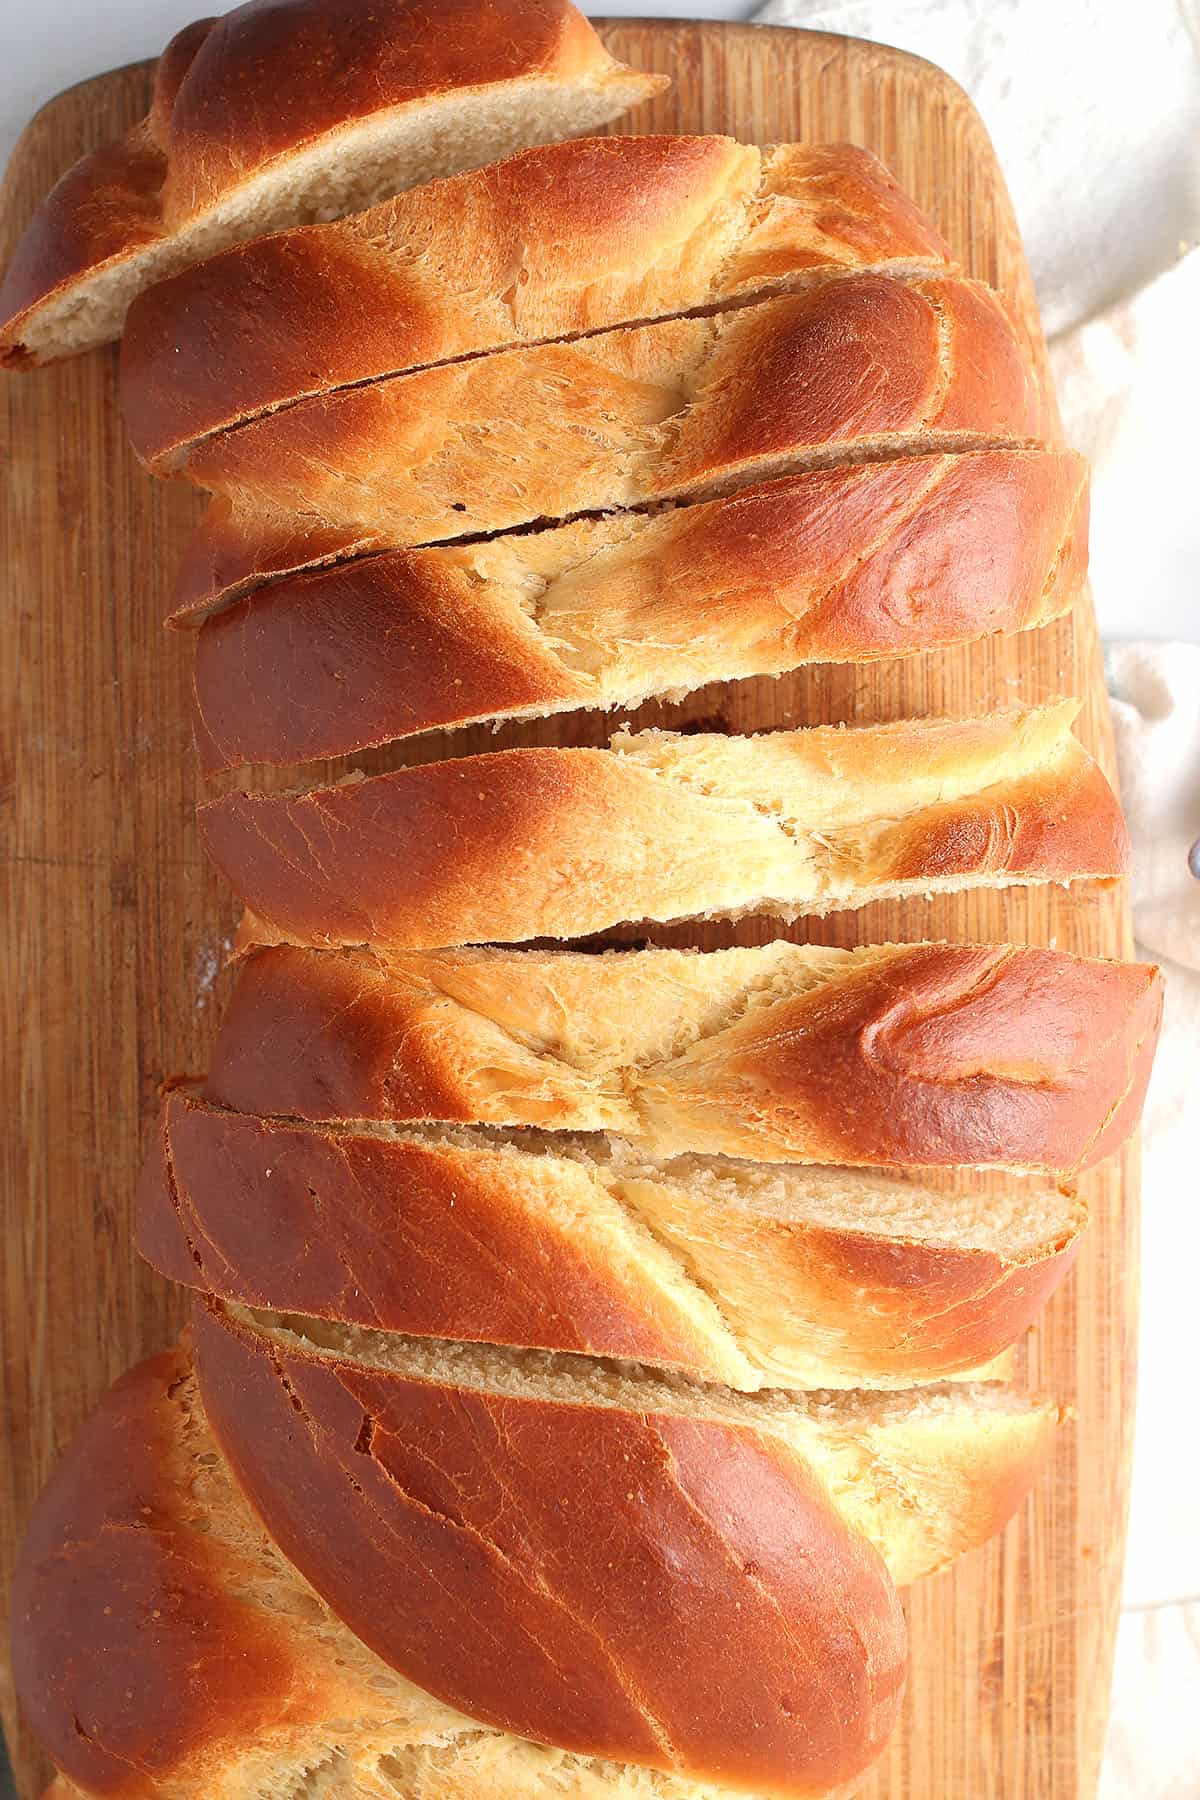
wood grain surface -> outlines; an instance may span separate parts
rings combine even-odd
[[[152,483],[124,447],[112,351],[0,383],[3,419],[0,599],[3,653],[3,1249],[0,1384],[0,1565],[6,1585],[19,1531],[58,1452],[113,1377],[172,1336],[184,1307],[133,1255],[129,1212],[141,1146],[163,1076],[202,1069],[228,977],[219,973],[236,908],[202,858],[192,812],[202,789],[190,748],[187,638],[160,629],[174,567],[202,499],[184,487]],[[1070,1800],[1094,1794],[1105,1717],[1126,1517],[1135,1329],[1136,1188],[1132,1154],[1088,1178],[1094,1223],[1077,1270],[1023,1348],[1020,1378],[1070,1407],[1052,1471],[1001,1540],[909,1595],[914,1667],[902,1726],[867,1794],[878,1800]],[[1006,287],[1031,312],[1032,291],[1006,192],[982,123],[959,88],[929,64],[861,42],[768,28],[665,22],[615,22],[603,31],[617,55],[675,78],[668,95],[636,116],[636,128],[727,131],[749,141],[848,138],[873,148],[938,221],[971,273]],[[707,721],[732,729],[970,711],[1077,691],[1087,698],[1080,733],[1112,765],[1091,606],[1071,623],[968,650],[707,690],[680,707],[642,707],[642,722]],[[1121,898],[1087,891],[1030,891],[885,905],[794,930],[836,944],[936,936],[1040,942],[1090,954],[1128,954],[1128,923]],[[150,82],[148,65],[89,81],[50,103],[21,139],[0,198],[0,259],[53,179],[79,154],[120,133],[146,106]],[[465,735],[467,743],[604,742],[614,720],[583,717]],[[45,1765],[16,1717],[5,1670],[2,1710],[22,1797],[37,1793]],[[658,934],[663,941],[751,941],[771,934],[753,927]],[[405,759],[395,750],[354,759],[370,771]],[[445,747],[430,738],[406,753],[427,758]]]

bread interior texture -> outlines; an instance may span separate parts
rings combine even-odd
[[[496,1156],[516,1170],[532,1159],[575,1163],[632,1209],[652,1216],[678,1197],[696,1209],[836,1232],[939,1245],[993,1254],[1015,1262],[1035,1258],[1077,1228],[1082,1216],[1081,1202],[1069,1191],[1034,1177],[1014,1175],[996,1192],[965,1184],[937,1188],[920,1179],[856,1168],[765,1164],[731,1157],[687,1154],[666,1158],[648,1157],[618,1137],[527,1128],[427,1124],[415,1129],[371,1120],[334,1128],[342,1139],[358,1135],[428,1149],[443,1145],[475,1156]]]
[[[1044,1455],[1058,1416],[1054,1406],[991,1382],[948,1382],[889,1392],[859,1390],[767,1391],[750,1394],[664,1375],[633,1365],[562,1354],[409,1338],[286,1314],[265,1313],[230,1305],[217,1309],[271,1357],[304,1356],[325,1364],[347,1364],[413,1382],[505,1402],[620,1410],[649,1419],[687,1419],[759,1434],[797,1456],[824,1486],[837,1510],[877,1548],[895,1580],[902,1585],[938,1569],[995,1528],[994,1510]]]

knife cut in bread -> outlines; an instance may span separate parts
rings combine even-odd
[[[991,1192],[963,1181],[943,1192],[918,1179],[851,1169],[799,1169],[711,1157],[647,1158],[614,1139],[356,1123],[333,1127],[235,1114],[177,1089],[167,1096],[139,1187],[137,1240],[142,1256],[172,1280],[237,1303],[402,1333],[632,1360],[738,1388],[900,1386],[951,1376],[988,1362],[1016,1340],[1067,1272],[1086,1218],[1081,1202],[1055,1185],[1012,1177]]]
[[[1025,333],[1001,296],[980,284],[950,277],[914,283],[865,274],[716,315],[613,330],[572,341],[499,352],[314,397],[201,441],[180,462],[179,473],[215,496],[185,554],[175,593],[175,613],[204,612],[269,578],[372,551],[475,536],[594,511],[704,498],[809,467],[895,455],[1035,444],[1054,435],[1054,425]]]
[[[650,516],[632,512],[468,545],[380,553],[267,584],[203,621],[194,646],[195,738],[207,774],[246,763],[285,764],[353,752],[420,732],[585,708],[630,707],[653,695],[674,699],[709,682],[781,673],[807,662],[864,662],[1043,625],[1067,612],[1082,588],[1087,562],[1088,483],[1085,461],[1069,452],[1002,450],[841,466],[758,484],[731,496]]]

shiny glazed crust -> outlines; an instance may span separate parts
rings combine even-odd
[[[504,351],[319,396],[205,440],[184,457],[179,472],[216,496],[186,552],[175,595],[175,614],[206,610],[269,578],[375,549],[401,548],[611,508],[708,495],[803,466],[884,455],[1042,441],[1052,425],[1024,332],[1001,297],[980,284],[949,277],[911,284],[865,274],[708,318],[677,319],[534,348]]]
[[[438,106],[473,97],[492,87],[615,89],[607,118],[667,85],[663,78],[637,75],[611,59],[582,15],[566,0],[384,0],[365,7],[350,0],[253,0],[220,18],[199,20],[176,35],[159,61],[151,113],[124,138],[84,158],[63,176],[39,209],[13,254],[0,291],[0,360],[18,368],[34,361],[22,340],[40,308],[76,287],[83,296],[90,280],[203,223],[209,214],[265,176],[283,173],[315,150],[331,150],[366,122],[438,116]],[[196,256],[220,244],[199,245]]]
[[[1071,608],[1086,571],[1088,491],[1085,461],[1066,451],[986,451],[843,467],[788,477],[654,517],[629,513],[480,544],[383,553],[268,584],[204,621],[197,637],[194,672],[196,742],[209,774],[245,762],[282,764],[344,754],[407,735],[496,718],[633,703],[653,693],[682,693],[712,681],[779,673],[809,661],[864,661],[1042,625]]]
[[[508,1357],[463,1346],[407,1347],[376,1333],[320,1346],[299,1321],[235,1320],[211,1302],[195,1312],[198,1375],[208,1417],[239,1482],[280,1546],[351,1627],[396,1668],[474,1715],[587,1754],[605,1753],[769,1793],[844,1783],[876,1751],[899,1694],[899,1615],[888,1601],[884,1563],[899,1582],[927,1573],[999,1527],[1023,1498],[1053,1439],[1054,1410],[992,1390],[950,1387],[888,1396],[749,1396],[609,1374],[583,1360]],[[387,1567],[400,1554],[412,1568],[409,1583],[388,1582]]]
[[[76,1437],[34,1509],[12,1591],[16,1676],[22,1707],[65,1776],[52,1785],[45,1800],[75,1800],[82,1794],[131,1800],[285,1800],[310,1774],[330,1800],[395,1795],[397,1781],[409,1800],[731,1800],[734,1791],[639,1767],[589,1760],[484,1727],[404,1680],[363,1645],[281,1555],[243,1499],[213,1441],[196,1389],[189,1355],[178,1349],[141,1364],[117,1383]]]
[[[284,1354],[200,1305],[195,1318],[197,1369],[207,1414],[238,1481],[281,1548],[363,1641],[418,1686],[491,1726],[591,1756],[637,1762],[735,1786],[820,1792],[846,1781],[876,1757],[896,1716],[904,1672],[904,1622],[880,1557],[838,1517],[810,1469],[778,1439],[704,1420],[542,1402],[410,1381],[363,1366]],[[402,1587],[389,1577],[398,1562],[407,1572]]]
[[[297,229],[233,248],[149,289],[131,309],[122,343],[122,405],[134,449],[149,466],[166,467],[188,443],[304,396],[480,352],[662,317],[866,269],[932,274],[951,266],[945,243],[874,157],[853,145],[786,145],[764,152],[723,137],[641,137],[578,140],[536,148],[489,167],[420,187],[345,220]]]
[[[375,1532],[404,1521],[404,1457],[414,1451],[421,1473],[411,1492],[414,1531],[450,1545],[460,1527],[486,1579],[464,1616],[473,1643],[492,1608],[522,1607],[519,1567],[544,1567],[549,1580],[526,1595],[528,1624],[575,1578],[554,1547],[601,1515],[589,1553],[620,1540],[651,1552],[650,1565],[629,1561],[602,1604],[614,1658],[588,1638],[579,1670],[568,1662],[554,1678],[596,1698],[591,1718],[607,1736],[619,1732],[648,1694],[603,1698],[643,1649],[643,1594],[652,1604],[689,1576],[688,1607],[711,1596],[717,1625],[730,1612],[741,1646],[770,1628],[769,1662],[718,1666],[684,1732],[697,1743],[711,1720],[744,1721],[742,1761],[801,1739],[796,1760],[753,1790],[793,1800],[846,1795],[856,1783],[822,1786],[814,1763],[830,1750],[829,1710],[849,1727],[832,1752],[845,1766],[888,1728],[903,1677],[903,1624],[886,1576],[904,1582],[985,1539],[1012,1515],[1044,1461],[1056,1429],[1053,1409],[984,1389],[921,1390],[876,1400],[821,1395],[789,1407],[641,1380],[580,1389],[578,1376],[459,1366],[450,1345],[446,1380],[414,1368],[408,1380],[371,1365],[369,1339],[358,1358],[330,1357],[287,1332],[228,1325],[207,1311],[200,1322],[209,1383],[252,1486],[265,1462],[279,1457],[294,1475],[316,1448],[297,1425],[299,1405],[330,1451],[311,1497],[321,1517],[343,1508],[348,1540],[298,1544],[319,1582],[344,1588],[382,1561],[384,1629],[404,1635],[408,1591],[400,1542]],[[400,1790],[417,1800],[728,1800],[738,1788],[640,1764],[610,1762],[494,1730],[414,1685],[366,1646],[264,1532],[215,1443],[184,1349],[142,1363],[113,1388],[74,1440],[36,1506],[18,1561],[11,1600],[19,1701],[65,1775],[53,1791],[137,1800],[284,1800],[308,1778],[337,1800]],[[487,1649],[464,1669],[459,1638],[434,1632],[412,1654],[508,1704],[501,1659]],[[500,1452],[455,1510],[458,1456],[477,1426]],[[578,1510],[559,1512],[542,1458],[564,1452],[581,1461]],[[780,1630],[772,1598],[817,1605],[817,1639]],[[690,1655],[653,1665],[664,1714],[686,1696],[677,1678],[695,1667]],[[774,1697],[821,1696],[816,1730],[769,1704]],[[507,1516],[488,1507],[487,1484],[506,1483],[526,1504]],[[829,1642],[842,1688],[826,1697],[819,1651]],[[513,1677],[540,1651],[518,1630]],[[796,1567],[795,1530],[807,1532],[820,1553]],[[697,1615],[696,1653],[713,1643],[715,1622]],[[790,1676],[785,1688],[756,1683],[772,1671]],[[630,1462],[591,1460],[619,1445]],[[560,1639],[578,1629],[569,1617],[556,1622]],[[371,1528],[368,1495],[383,1505]],[[289,1482],[287,1510],[304,1504]]]
[[[825,727],[746,738],[652,732],[614,739],[611,749],[530,748],[432,763],[298,793],[230,792],[198,809],[206,850],[248,909],[244,944],[374,945],[398,949],[587,936],[624,922],[765,913],[787,917],[855,908],[873,899],[971,887],[1118,877],[1127,867],[1127,836],[1116,796],[1069,730],[1075,707],[1070,703],[972,720],[937,719],[855,728]]]
[[[764,1386],[900,1386],[986,1364],[1019,1336],[1071,1265],[1084,1212],[1033,1188],[1023,1196],[1025,1209],[1041,1211],[1046,1224],[1031,1243],[1026,1212],[1013,1217],[1008,1250],[970,1239],[962,1204],[919,1185],[833,1169],[793,1174],[787,1195],[772,1194],[750,1166],[686,1161],[644,1164],[599,1145],[501,1143],[480,1134],[388,1136],[275,1121],[227,1112],[177,1090],[166,1097],[138,1193],[138,1249],[161,1273],[188,1286],[240,1303],[411,1334],[630,1359],[751,1391]]]
[[[776,1161],[877,1165],[1008,1165],[1067,1175],[1116,1149],[1137,1124],[1161,1017],[1162,977],[1150,966],[1084,960],[1048,948],[943,944],[892,945],[850,952],[777,942],[761,948],[708,953],[648,949],[596,955],[484,950],[386,956],[279,949],[251,957],[242,971],[213,1053],[205,1091],[213,1101],[248,1112],[313,1119],[437,1120],[617,1133],[656,1155],[704,1152]]]
[[[267,1763],[306,1753],[338,1715],[359,1720],[365,1732],[407,1712],[414,1737],[454,1722],[453,1715],[399,1681],[372,1688],[371,1677],[382,1669],[328,1616],[265,1538],[223,1468],[195,1394],[189,1357],[177,1349],[138,1365],[111,1389],[69,1447],[34,1509],[14,1575],[12,1607],[15,1682],[27,1717],[54,1760],[82,1792],[125,1797],[243,1795],[251,1790],[232,1777],[240,1757],[259,1740]]]
[[[894,1720],[903,1680],[904,1625],[882,1561],[863,1536],[840,1519],[819,1479],[791,1447],[769,1433],[658,1410],[571,1404],[403,1378],[359,1363],[285,1352],[257,1332],[201,1305],[195,1316],[198,1374],[208,1416],[236,1477],[280,1547],[368,1645],[411,1680],[490,1725],[575,1751],[753,1789],[820,1793],[845,1782],[875,1758]],[[386,1577],[398,1556],[411,1573],[402,1590]],[[749,1678],[728,1677],[729,1649]]]

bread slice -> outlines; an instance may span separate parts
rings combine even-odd
[[[851,1778],[876,1753],[894,1715],[903,1665],[899,1625],[885,1570],[902,1583],[941,1566],[997,1529],[1020,1502],[1053,1443],[1055,1409],[990,1387],[921,1389],[883,1398],[858,1395],[742,1396],[575,1359],[417,1341],[210,1304],[197,1307],[194,1325],[199,1386],[217,1442],[276,1542],[338,1614],[393,1667],[478,1719],[585,1754],[643,1763],[757,1792],[820,1791]],[[407,1571],[403,1584],[389,1578],[399,1559]]]
[[[435,1406],[445,1397],[475,1395],[539,1409],[706,1421],[778,1441],[807,1461],[839,1513],[872,1544],[897,1584],[906,1585],[940,1570],[998,1530],[1049,1448],[1058,1415],[1055,1406],[992,1384],[943,1383],[887,1393],[770,1390],[753,1395],[661,1376],[642,1368],[579,1357],[422,1339],[210,1301],[199,1303],[192,1313],[201,1390],[221,1390],[223,1408],[248,1420],[255,1408],[226,1386],[225,1371],[240,1361],[266,1362],[302,1378],[305,1367],[335,1370],[347,1381],[382,1375],[381,1396],[406,1386],[427,1389]],[[370,1421],[381,1448],[388,1426],[377,1416]],[[966,1493],[961,1476],[974,1468],[979,1485]]]
[[[229,792],[198,809],[206,848],[250,912],[243,941],[412,948],[586,936],[625,921],[663,921],[764,912],[788,918],[858,907],[872,900],[977,887],[1119,877],[1127,865],[1127,836],[1117,800],[1094,762],[1070,734],[1074,701],[969,720],[933,719],[854,728],[826,727],[746,738],[655,732],[617,736],[609,749],[524,748],[420,766],[296,793]]]
[[[207,610],[268,578],[370,551],[460,538],[598,510],[706,497],[806,467],[904,454],[1031,443],[1054,434],[1024,330],[1001,297],[980,284],[949,278],[912,283],[864,274],[722,314],[608,331],[571,342],[508,350],[319,396],[202,441],[181,462],[180,473],[217,496],[184,556],[175,611]]]
[[[150,115],[124,138],[81,160],[53,188],[18,245],[0,291],[0,359],[12,368],[28,367],[101,344],[119,335],[128,306],[143,288],[225,246],[288,225],[338,217],[423,181],[475,167],[519,148],[590,131],[668,86],[667,78],[631,71],[609,56],[585,19],[568,0],[375,0],[368,6],[337,0],[253,0],[221,18],[200,20],[176,35],[160,59]]]
[[[149,289],[131,308],[122,345],[122,402],[133,447],[145,463],[161,471],[198,439],[314,393],[516,344],[533,343],[730,303],[868,268],[903,275],[944,273],[952,264],[945,242],[870,153],[852,145],[784,145],[764,152],[723,137],[640,136],[563,142],[409,192],[343,221],[301,228],[238,246]]]
[[[659,1158],[698,1153],[771,1161],[871,1165],[1026,1167],[1066,1176],[1117,1148],[1137,1124],[1161,1016],[1162,978],[1145,965],[1087,960],[1043,947],[907,944],[848,951],[780,942],[708,953],[653,949],[602,954],[484,950],[397,955],[281,949],[259,953],[244,964],[213,1050],[204,1093],[215,1103],[251,1113],[315,1120],[440,1121],[612,1133]]]
[[[650,516],[630,512],[475,544],[377,554],[269,584],[205,620],[197,636],[194,669],[196,743],[208,774],[246,762],[284,764],[350,752],[433,729],[592,707],[631,706],[654,694],[675,698],[710,681],[779,673],[810,661],[866,661],[1042,625],[1070,609],[1086,571],[1087,471],[1084,460],[1068,452],[1001,450],[843,466],[762,483],[732,496]]]
[[[233,1114],[178,1089],[167,1096],[138,1191],[138,1248],[161,1274],[226,1300],[408,1334],[629,1359],[739,1388],[899,1386],[943,1378],[985,1364],[1017,1339],[1070,1266],[1085,1216],[1081,1203],[1055,1186],[1012,1177],[994,1194],[965,1184],[942,1193],[917,1180],[844,1169],[804,1170],[714,1158],[647,1159],[616,1140],[446,1127],[403,1130],[390,1124],[326,1127]]]
[[[161,1800],[397,1800],[659,1800],[727,1800],[735,1790],[656,1770],[587,1757],[491,1729],[413,1685],[365,1646],[281,1554],[243,1498],[211,1436],[187,1352],[179,1348],[142,1363],[117,1383],[74,1439],[35,1508],[15,1573],[12,1603],[15,1677],[25,1716],[65,1775],[54,1784],[45,1800],[119,1792],[134,1764]]]

